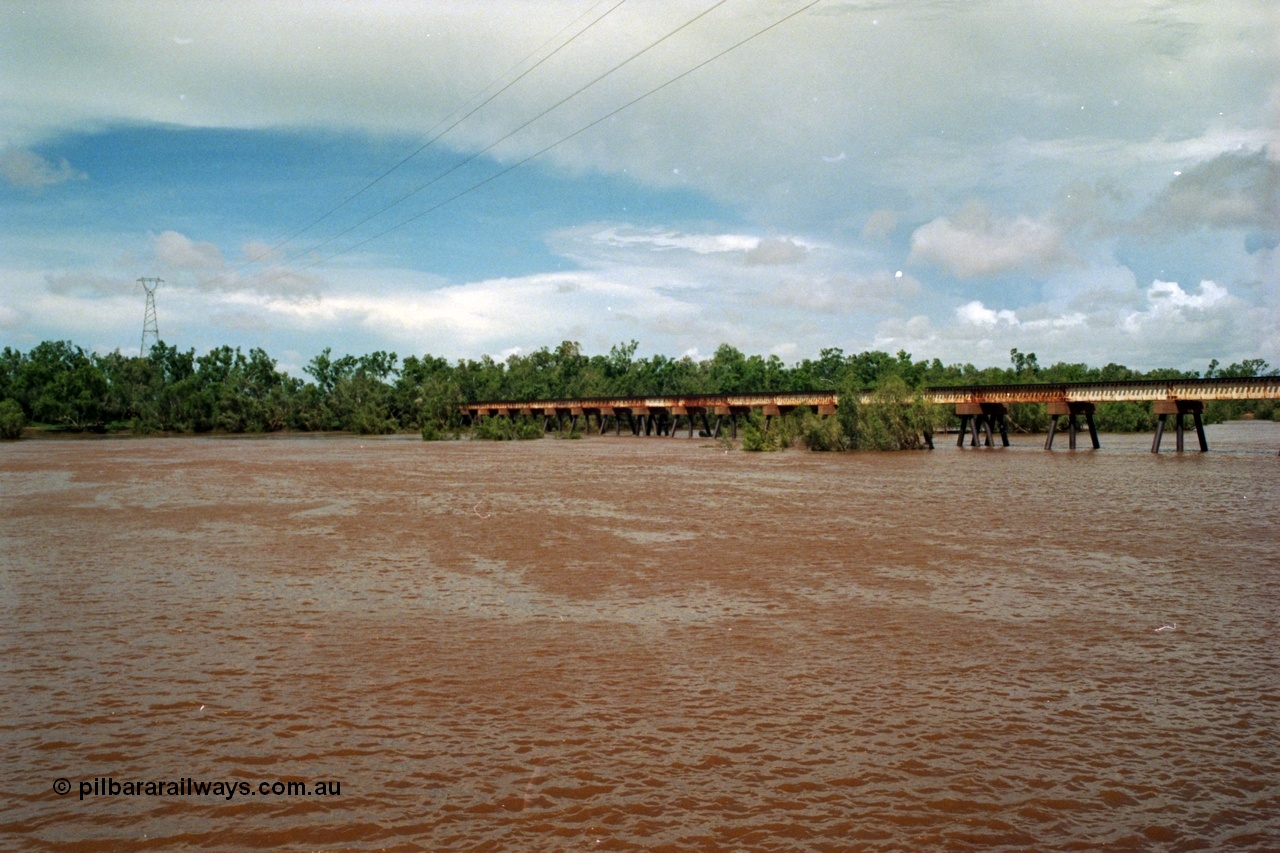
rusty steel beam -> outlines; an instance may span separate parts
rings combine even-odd
[[[1150,402],[1175,399],[1230,400],[1280,399],[1280,377],[1249,377],[1245,378],[1229,378],[1158,380],[981,386],[933,387],[926,389],[925,398],[930,402],[944,404],[979,402],[1023,403],[1048,402]]]
[[[976,386],[930,387],[922,393],[928,403],[948,405],[967,404],[1145,402],[1176,400],[1233,400],[1280,399],[1280,377],[1249,377],[1245,378],[1223,378]],[[554,416],[556,410],[574,409],[649,415],[650,411],[672,413],[682,408],[687,412],[742,413],[767,407],[785,412],[803,406],[815,408],[822,415],[835,414],[840,395],[831,391],[811,391],[628,397],[604,397],[554,400],[478,401],[461,406],[462,413],[469,416],[510,416],[512,412],[541,411]],[[872,394],[862,394],[860,403],[871,402]]]

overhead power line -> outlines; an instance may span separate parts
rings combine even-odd
[[[450,168],[392,202],[371,213],[352,225],[290,256],[285,262],[291,261],[309,252],[313,252],[344,236],[433,185],[472,162],[563,105],[693,24],[729,1],[718,0],[713,4],[588,82],[482,149],[465,158]],[[325,259],[334,257],[389,232],[399,226],[393,227]],[[315,262],[303,265],[300,269],[309,269]],[[421,213],[406,222],[421,217]],[[437,209],[438,205],[426,211]],[[276,269],[282,264],[275,264]],[[270,268],[263,273],[270,272]]]
[[[508,90],[576,40],[627,1],[617,0],[605,11],[531,66],[455,120],[450,120],[463,109],[531,59],[598,8],[612,0],[600,0],[500,75],[486,87],[467,99],[460,108],[437,124],[429,132],[427,141],[399,161],[322,214],[260,253],[228,271],[207,280],[205,284],[218,281],[266,258],[325,220],[409,162],[462,123]],[[447,128],[439,129],[448,122]],[[314,251],[314,247],[305,251]]]
[[[692,74],[797,16],[816,5],[823,0],[812,0],[801,7],[713,55],[676,76],[638,96],[554,142],[457,193],[400,222],[340,250],[303,265],[298,270],[305,270],[338,257],[403,227],[467,195],[552,150]],[[454,171],[502,142],[546,113],[542,113],[537,117],[452,169],[449,171]],[[722,1],[701,14],[699,18],[727,0]],[[563,103],[583,90],[580,90],[559,103]],[[679,30],[696,20],[695,18],[683,25]],[[434,183],[445,175],[441,175],[430,183]],[[269,280],[278,280],[282,275]],[[394,205],[389,205],[382,212]],[[674,34],[678,29],[664,38]]]

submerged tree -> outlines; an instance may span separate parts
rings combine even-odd
[[[0,439],[12,440],[20,437],[26,424],[26,417],[20,405],[14,399],[5,399],[0,402]]]
[[[925,402],[922,389],[911,387],[902,377],[895,374],[881,380],[865,403],[860,400],[861,394],[851,385],[841,393],[837,412],[845,443],[850,449],[879,451],[921,449],[929,444],[935,424],[935,418],[930,406]]]

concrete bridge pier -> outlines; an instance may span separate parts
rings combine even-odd
[[[956,413],[960,420],[960,425],[957,446],[963,447],[967,431],[971,430],[972,436],[970,446],[979,446],[980,439],[986,448],[993,446],[993,428],[999,428],[1003,448],[1009,446],[1006,417],[1008,409],[1001,403],[957,403]],[[984,433],[984,437],[980,438],[979,430]]]
[[[1184,415],[1192,414],[1201,452],[1207,452],[1208,448],[1202,417],[1205,403],[1197,400],[1165,400],[1154,402],[1154,412],[1157,416],[1157,424],[1151,453],[1159,453],[1166,420],[1171,414],[1175,419],[1176,452],[1184,452]]]
[[[1077,416],[1084,415],[1092,443],[1093,449],[1101,449],[1094,418],[1096,404],[1087,402],[1049,401],[1048,405],[1049,426],[1045,445],[1045,449],[1052,449],[1059,417],[1066,416],[1068,420],[1069,436],[1069,449],[1075,450],[1078,426]]]

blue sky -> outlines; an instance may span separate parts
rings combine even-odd
[[[1011,347],[1054,360],[1203,369],[1210,359],[1280,358],[1280,12],[1267,0],[1042,3],[824,0],[613,116],[609,114],[806,5],[808,0],[702,2],[308,3],[7,3],[0,7],[0,344],[26,349],[44,339],[69,339],[95,350],[137,351],[144,307],[137,277],[163,277],[157,299],[161,337],[183,348],[262,347],[294,371],[321,350],[495,357],[574,339],[590,353],[636,338],[642,353],[710,355],[721,342],[793,362],[828,348],[904,350],[949,363],[1006,364]],[[546,60],[391,174],[337,210],[337,206],[542,57]],[[706,15],[628,63],[624,60],[705,10]],[[283,245],[276,245],[332,209],[332,215]]]

